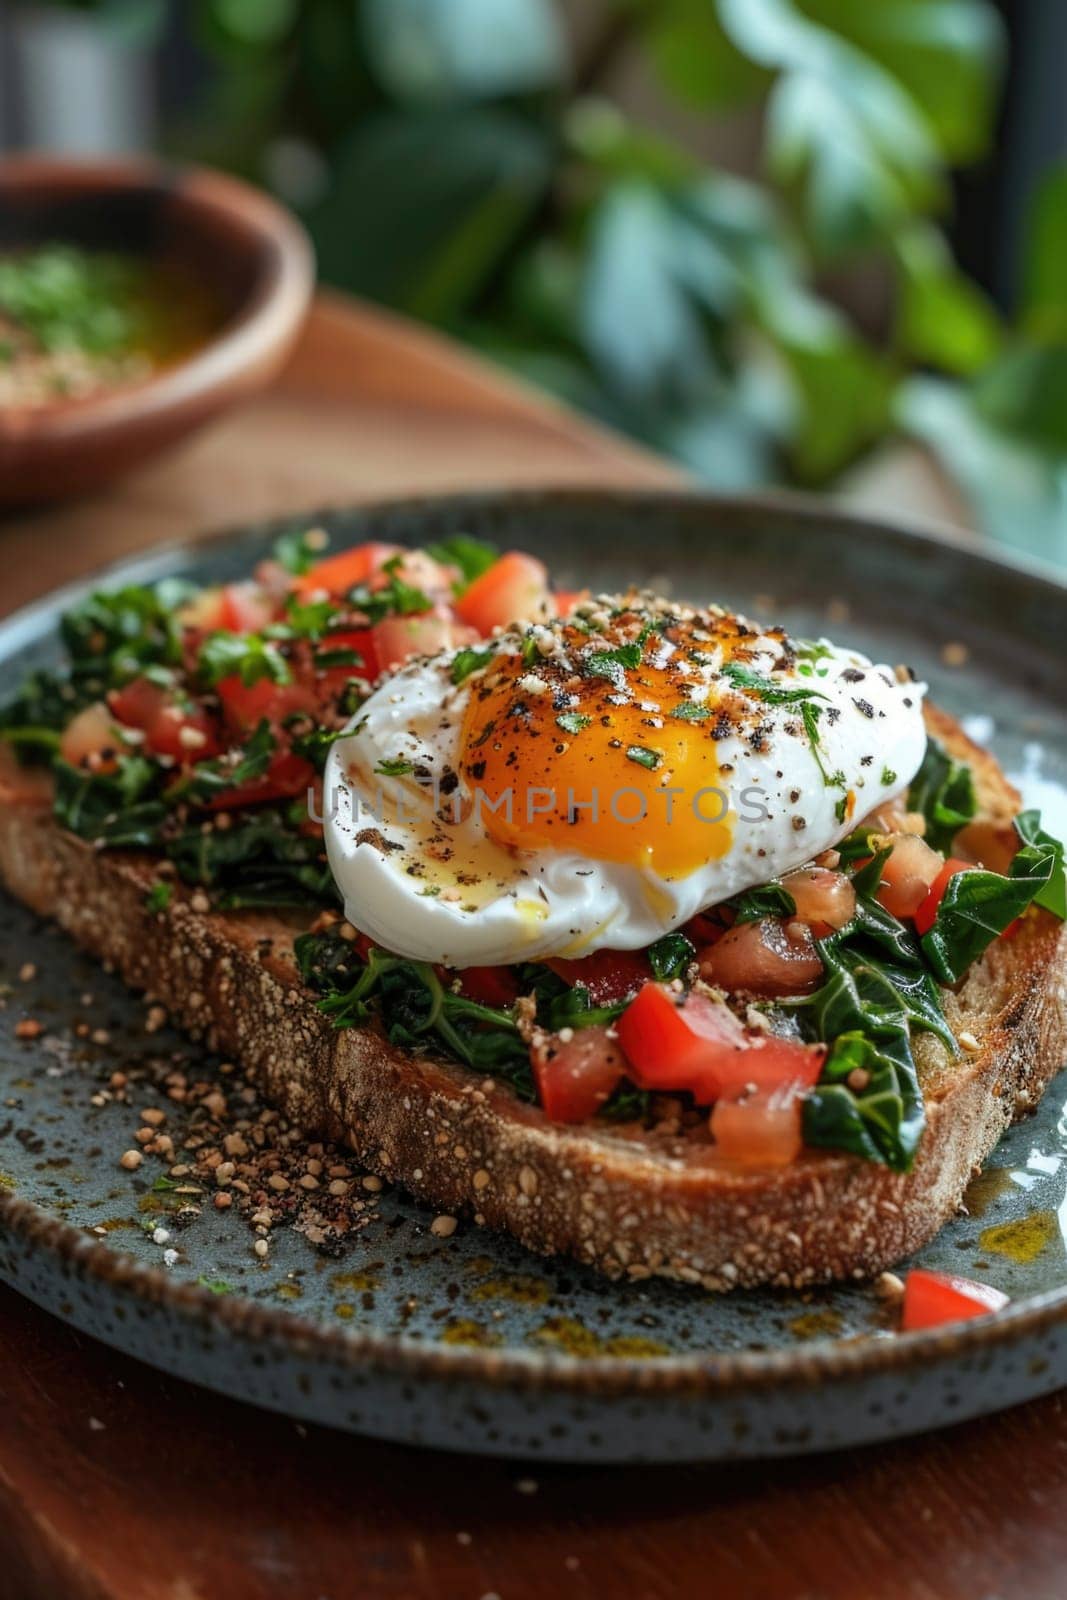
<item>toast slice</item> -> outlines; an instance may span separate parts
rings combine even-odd
[[[197,910],[197,896],[177,886],[167,910],[153,913],[145,902],[158,867],[151,857],[101,852],[59,828],[51,815],[49,786],[10,768],[0,771],[0,877],[12,893],[44,917],[54,918],[83,947],[162,1004],[192,1037],[236,1060],[277,1106],[305,1129],[348,1145],[367,1168],[438,1207],[510,1233],[536,1253],[570,1255],[614,1277],[666,1277],[718,1290],[768,1283],[795,1287],[877,1273],[925,1243],[957,1209],[969,1181],[1012,1121],[1033,1107],[1067,1056],[1067,928],[1046,912],[1031,910],[1014,939],[997,941],[954,991],[943,992],[945,1015],[962,1048],[957,1061],[929,1035],[914,1040],[929,1120],[913,1168],[906,1175],[848,1155],[807,1151],[792,1166],[765,1171],[731,1168],[716,1159],[709,1143],[636,1125],[556,1125],[504,1085],[448,1061],[402,1052],[370,1027],[334,1031],[299,978],[291,949],[305,919]],[[949,716],[928,707],[927,725],[953,755],[972,764],[979,798],[979,822],[991,847],[1009,840],[1020,799],[990,755],[973,744]]]

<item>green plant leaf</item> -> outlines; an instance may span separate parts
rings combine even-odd
[[[362,0],[361,17],[370,63],[386,91],[395,99],[412,104],[495,98],[554,87],[563,80],[567,54],[557,14],[548,0],[451,0],[443,6],[440,0]]]
[[[981,376],[975,387],[974,400],[978,412],[997,427],[1025,438],[1032,444],[1056,454],[1067,453],[1067,341],[1066,337],[1062,342],[1045,345],[1015,344]]]
[[[878,62],[835,32],[809,19],[791,0],[718,0],[718,13],[728,37],[749,58],[777,75],[767,110],[767,151],[770,170],[801,193],[809,231],[818,248],[828,254],[851,250],[883,235],[913,208],[933,205],[941,191],[940,155],[927,120],[908,92]]]
[[[308,216],[323,274],[334,282],[431,320],[447,321],[465,312],[496,268],[519,229],[543,195],[551,173],[551,147],[546,132],[513,112],[486,107],[402,113],[383,112],[359,122],[340,148],[329,197]]]
[[[955,163],[970,161],[982,154],[987,145],[1005,51],[1004,28],[994,7],[985,0],[879,0],[874,4],[859,4],[854,0],[804,0],[805,13],[877,61],[910,95],[933,132],[945,157]]]
[[[908,354],[951,373],[974,374],[996,355],[1002,338],[999,320],[989,299],[957,269],[942,235],[931,226],[920,224],[902,234],[897,244],[897,259],[901,278],[897,338]]]
[[[736,294],[732,266],[711,248],[703,262],[698,264],[699,243],[682,226],[667,199],[650,184],[623,181],[611,187],[593,215],[582,295],[581,336],[591,362],[617,390],[634,399],[663,401],[694,393],[715,365],[693,290],[693,273],[702,272],[703,299],[716,295],[723,306]]]
[[[683,99],[702,108],[726,109],[752,100],[767,88],[768,73],[736,48],[727,35],[710,0],[666,0],[662,4],[648,3],[643,6],[643,30],[652,60],[667,87]]]

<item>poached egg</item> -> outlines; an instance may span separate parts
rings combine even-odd
[[[350,921],[377,944],[401,956],[458,967],[584,955],[600,948],[641,949],[705,909],[804,864],[842,839],[862,816],[905,791],[924,754],[923,685],[827,641],[801,642],[720,608],[692,610],[646,593],[586,601],[567,619],[510,630],[477,647],[410,662],[378,686],[331,750],[324,787],[328,857]]]

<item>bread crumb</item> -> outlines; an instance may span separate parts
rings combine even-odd
[[[141,1152],[137,1150],[131,1149],[125,1152],[120,1159],[119,1163],[122,1168],[128,1171],[135,1171],[142,1165],[144,1158]]]
[[[888,1271],[883,1271],[874,1282],[875,1293],[883,1300],[894,1302],[903,1297],[905,1287],[902,1279],[895,1273]]]
[[[964,1031],[958,1034],[958,1042],[963,1049],[969,1053],[978,1053],[981,1049],[981,1045],[979,1041],[973,1033],[969,1031]]]
[[[457,1229],[457,1218],[450,1215],[439,1215],[434,1220],[431,1226],[431,1232],[435,1237],[445,1238],[450,1237]]]
[[[963,643],[959,641],[950,641],[943,646],[941,652],[941,658],[944,665],[955,668],[964,666],[970,658],[969,648]]]

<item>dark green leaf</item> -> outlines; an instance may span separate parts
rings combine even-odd
[[[1014,820],[1015,829],[1023,845],[1050,852],[1053,856],[1055,864],[1049,883],[1035,897],[1034,903],[1050,912],[1061,920],[1067,920],[1067,885],[1064,866],[1064,844],[1042,828],[1040,814],[1037,810],[1031,809],[1018,814]]]
[[[1063,867],[1063,847],[1057,841],[1026,844],[1014,857],[1008,877],[977,868],[954,874],[946,884],[934,924],[922,938],[922,950],[939,981],[954,985],[1000,934],[1043,893],[1058,905],[1062,891]]]
[[[943,853],[949,853],[956,835],[976,814],[977,804],[973,774],[970,767],[951,758],[939,741],[931,736],[928,740],[922,763],[908,790],[908,805],[911,810],[921,813],[926,821],[926,840],[932,848]]]
[[[651,945],[647,952],[654,976],[659,982],[668,982],[684,975],[697,954],[690,940],[681,932],[674,932],[663,936]]]
[[[513,111],[486,107],[417,112],[386,111],[361,119],[340,143],[329,198],[309,218],[318,249],[320,270],[331,281],[431,320],[449,320],[467,312],[545,191],[551,173],[549,140],[542,130]]]
[[[777,881],[747,890],[725,902],[735,912],[735,923],[745,923],[759,920],[765,917],[792,917],[796,911],[796,904],[792,895]]]

